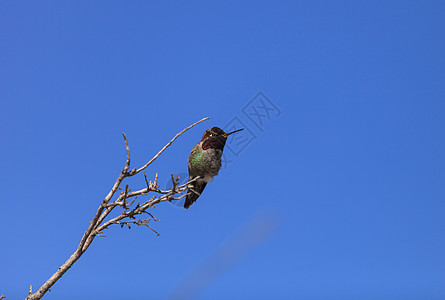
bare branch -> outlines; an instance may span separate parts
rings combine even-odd
[[[199,121],[187,127],[176,135],[149,161],[145,165],[138,169],[134,168],[129,173],[130,165],[130,151],[126,135],[123,133],[126,151],[126,162],[121,172],[109,192],[102,201],[97,210],[93,218],[81,239],[76,250],[40,288],[34,294],[32,291],[32,286],[30,286],[28,297],[24,300],[32,300],[41,299],[44,295],[82,255],[88,248],[96,236],[104,236],[103,231],[111,225],[116,224],[129,227],[133,224],[140,226],[145,226],[158,235],[160,234],[148,224],[150,220],[160,221],[146,210],[158,203],[162,202],[182,199],[185,195],[189,184],[199,178],[197,177],[182,185],[178,185],[179,176],[174,177],[171,173],[173,186],[170,190],[160,190],[157,183],[158,179],[158,173],[156,173],[154,181],[148,181],[145,172],[144,175],[146,187],[132,192],[127,183],[123,192],[121,185],[123,180],[127,177],[134,176],[149,166],[154,161],[182,134],[193,127],[210,118],[204,118]],[[145,202],[134,205],[135,201],[138,196],[144,196],[150,192],[158,194]],[[123,211],[117,216],[106,221],[105,220],[116,207],[122,207]],[[140,219],[140,216],[145,213],[151,217],[145,219]],[[114,201],[111,201],[118,190],[122,190]]]
[[[169,147],[178,137],[196,125],[204,121],[209,119],[208,117],[206,118],[204,118],[197,122],[187,127],[183,130],[177,134],[176,134],[174,138],[159,151],[150,161],[140,168],[135,171],[133,175],[137,174],[138,173],[148,167],[153,161],[157,159],[157,157]]]

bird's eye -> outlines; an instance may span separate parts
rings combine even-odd
[[[214,133],[210,133],[211,138],[212,136],[216,136],[215,135]]]

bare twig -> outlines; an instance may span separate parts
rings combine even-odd
[[[204,118],[199,121],[187,127],[176,135],[149,161],[143,166],[138,169],[135,168],[130,171],[130,151],[125,133],[123,133],[126,151],[126,162],[121,172],[109,192],[99,206],[93,218],[81,239],[76,250],[40,288],[34,294],[32,291],[32,286],[30,286],[28,297],[24,300],[32,300],[41,299],[45,294],[82,255],[88,248],[96,236],[105,236],[102,232],[112,224],[117,224],[130,227],[131,224],[146,226],[159,236],[159,233],[150,226],[148,224],[150,220],[160,221],[146,210],[158,203],[162,202],[182,199],[186,194],[188,184],[196,180],[195,178],[182,185],[178,185],[178,177],[174,178],[172,173],[173,187],[169,190],[160,190],[157,183],[158,179],[158,174],[156,173],[154,181],[148,182],[147,177],[144,172],[146,187],[132,192],[127,183],[124,189],[114,201],[111,201],[117,190],[123,190],[120,186],[123,180],[127,177],[133,176],[145,169],[154,161],[181,135],[193,127],[210,118]],[[134,202],[138,196],[143,196],[150,192],[155,192],[159,196],[154,196],[150,199],[133,207]],[[105,222],[105,220],[108,216],[116,207],[123,207],[123,212],[119,215]],[[135,218],[147,212],[150,217],[144,220]]]
[[[209,117],[205,118],[204,118],[197,122],[187,127],[183,130],[177,134],[176,134],[174,138],[157,153],[150,161],[140,168],[135,171],[134,175],[138,173],[148,167],[153,161],[157,159],[161,153],[165,151],[177,138],[185,132],[193,127],[198,124],[210,118],[207,118]]]
[[[121,229],[125,224],[130,230],[131,228],[130,224],[134,224],[140,226],[142,225],[145,226],[153,231],[158,237],[160,234],[158,232],[148,225],[150,218],[149,218],[145,220],[136,220],[122,221],[118,221],[115,223],[121,225]]]
[[[144,171],[144,177],[147,187],[148,190],[150,187],[149,182],[148,182],[146,173]]]

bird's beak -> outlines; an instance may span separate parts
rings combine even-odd
[[[234,133],[244,130],[244,128],[241,129],[237,130],[236,130],[226,134],[228,136]]]

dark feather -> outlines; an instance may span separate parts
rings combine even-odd
[[[204,181],[203,181],[199,180],[201,181],[196,181],[191,184],[192,186],[188,191],[188,196],[187,194],[186,199],[184,204],[184,208],[188,209],[198,198],[202,193],[207,183]]]

